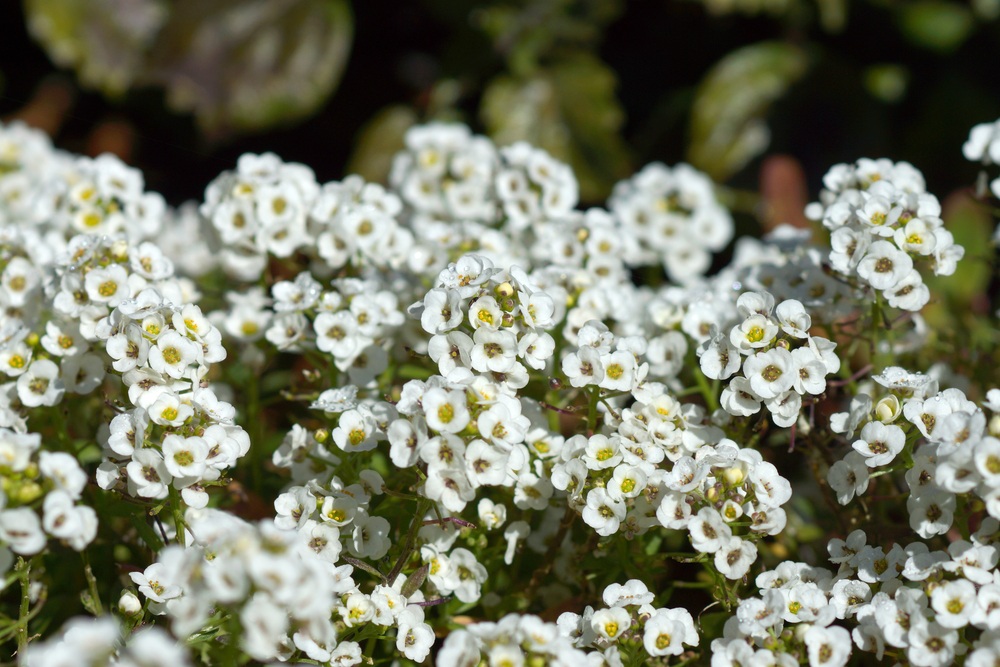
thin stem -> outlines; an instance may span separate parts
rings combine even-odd
[[[100,616],[104,613],[103,607],[100,598],[97,581],[92,569],[88,552],[85,550],[80,552],[84,567],[84,571],[93,608],[95,615]]]
[[[29,643],[28,626],[30,607],[30,580],[31,560],[26,560],[22,557],[18,557],[16,569],[19,575],[21,590],[21,594],[17,632],[18,656],[23,656]]]
[[[709,412],[713,412],[719,408],[719,401],[715,389],[709,384],[708,379],[699,369],[695,369],[693,373],[701,394],[705,400]]]

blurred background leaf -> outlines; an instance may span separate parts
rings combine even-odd
[[[781,42],[765,42],[744,47],[728,55],[711,69],[700,84],[691,111],[691,137],[688,152],[688,162],[722,182],[767,149],[770,137],[765,117],[770,105],[804,74],[808,63],[806,55],[800,48]]]
[[[951,52],[963,43],[970,33],[974,24],[972,11],[967,7],[954,2],[947,2],[940,0],[920,0],[915,2],[901,3],[898,14],[898,18],[902,32],[909,40],[920,46],[943,53]]]
[[[56,64],[74,69],[83,85],[117,97],[133,86],[159,85],[166,89],[168,104],[177,111],[193,112],[201,128],[209,135],[224,135],[237,131],[253,131],[299,119],[316,111],[335,89],[347,62],[354,30],[348,0],[270,0],[251,2],[240,0],[177,0],[169,4],[161,0],[25,0],[26,20],[30,30]]]
[[[461,121],[503,143],[530,140],[571,164],[580,178],[583,202],[599,203],[616,180],[644,161],[691,161],[739,195],[756,189],[770,154],[784,154],[800,162],[808,192],[815,193],[828,166],[864,155],[909,160],[923,169],[931,191],[946,191],[973,181],[976,172],[958,150],[972,124],[996,118],[1000,93],[993,81],[1000,34],[1000,0],[667,0],[629,3],[622,0],[258,0],[26,0],[0,3],[0,63],[8,77],[0,114],[9,115],[28,105],[39,86],[63,67],[76,76],[59,79],[72,89],[67,105],[55,105],[64,122],[49,123],[65,148],[87,152],[90,130],[110,120],[135,128],[135,160],[144,167],[150,185],[174,201],[201,196],[205,184],[244,153],[273,150],[286,159],[309,163],[323,179],[339,178],[348,170],[381,181],[408,126],[432,120]],[[750,205],[737,223],[756,230],[762,213]]]
[[[166,87],[170,104],[176,109],[193,111],[201,126],[209,133],[224,133],[234,130],[254,130],[307,116],[318,108],[335,88],[347,62],[352,36],[351,12],[346,0],[270,0],[266,2],[244,2],[240,0],[178,0],[152,51],[147,78]]]
[[[165,0],[25,0],[25,10],[28,28],[33,36],[42,44],[53,61],[60,66],[74,69],[84,86],[98,89],[111,96],[121,96],[137,80],[143,69],[147,51],[167,18],[169,9]]]

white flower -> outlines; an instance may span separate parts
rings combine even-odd
[[[847,504],[857,495],[863,494],[867,490],[870,478],[865,457],[858,453],[852,451],[847,454],[844,459],[836,462],[831,466],[828,475],[828,482],[830,486],[837,495],[838,501],[843,505]]]
[[[578,352],[568,354],[562,361],[562,372],[570,380],[570,384],[574,387],[582,387],[592,384],[598,385],[604,381],[604,367],[601,361],[600,353],[592,347],[581,347]]]
[[[731,330],[730,341],[743,354],[751,354],[754,350],[767,347],[773,342],[779,331],[779,326],[769,318],[753,312],[742,322]]]
[[[688,529],[692,545],[696,550],[705,553],[715,553],[725,546],[732,535],[732,531],[718,511],[710,507],[704,507],[688,522]]]
[[[437,431],[447,433],[458,433],[466,427],[471,419],[465,395],[459,391],[451,391],[440,388],[427,389],[422,398],[422,404],[428,426]]]
[[[610,641],[615,641],[626,631],[630,628],[632,620],[629,612],[625,609],[621,607],[611,607],[609,608],[601,609],[594,612],[590,620],[590,625],[593,630],[598,636]]]
[[[12,509],[0,509],[0,537],[12,551],[18,554],[28,556],[33,555],[41,551],[45,545],[46,538],[37,515],[33,510],[27,507],[20,507]]]
[[[168,485],[172,482],[172,477],[166,467],[160,453],[153,449],[147,448],[136,450],[132,456],[132,460],[127,465],[129,493],[134,496],[157,499],[167,498],[168,493]]]
[[[741,579],[747,572],[757,557],[757,548],[754,543],[732,536],[722,541],[717,551],[715,551],[714,563],[717,570],[729,579],[736,580]]]
[[[850,635],[847,630],[838,626],[823,627],[815,625],[807,629],[803,637],[807,649],[810,667],[841,667],[846,664],[851,652],[852,643]]]
[[[909,646],[907,650],[907,657],[912,665],[919,667],[940,667],[951,664],[955,656],[955,646],[958,641],[958,633],[954,630],[947,629],[935,621],[927,621],[921,618],[911,617],[911,627],[908,634]]]
[[[603,369],[603,380],[598,383],[599,387],[612,391],[630,391],[634,386],[637,369],[636,357],[632,352],[621,350],[607,355],[602,355],[600,359]]]
[[[397,632],[396,647],[407,658],[416,663],[422,663],[427,657],[436,639],[432,628],[424,622],[424,613],[422,608],[416,605],[409,605],[401,611],[396,621],[398,628]]]
[[[865,457],[866,466],[873,468],[889,464],[902,449],[905,443],[905,434],[901,428],[895,425],[872,421],[864,426],[860,434],[861,438],[851,443],[854,450]]]
[[[702,372],[707,378],[725,380],[740,370],[741,358],[739,349],[733,345],[729,339],[722,334],[718,334],[699,347],[699,363]]]
[[[506,330],[496,330],[485,327],[479,327],[473,334],[473,346],[469,354],[470,361],[472,368],[481,372],[507,373],[512,370],[516,362],[517,352],[517,341],[514,334]]]
[[[604,488],[596,488],[589,491],[586,498],[586,505],[583,510],[582,519],[600,535],[604,537],[611,535],[617,532],[621,523],[625,519],[627,509],[625,503],[621,500],[614,500]]]
[[[170,330],[164,333],[156,340],[156,344],[150,348],[148,355],[149,366],[156,372],[165,374],[173,378],[181,378],[192,363],[196,363],[202,350],[197,344],[174,330]]]
[[[782,348],[775,348],[765,352],[754,354],[746,359],[743,366],[744,375],[750,380],[751,387],[755,394],[766,400],[774,398],[791,389],[796,377],[795,366],[790,352]]]
[[[893,288],[913,269],[913,263],[910,257],[892,243],[887,241],[876,241],[869,247],[866,255],[859,263],[857,269],[858,275],[864,279],[873,287],[878,290],[885,290]]]
[[[465,548],[457,548],[451,552],[450,557],[451,571],[453,575],[452,588],[456,597],[462,602],[469,603],[478,601],[481,593],[481,587],[488,577],[487,569],[477,561],[474,554]]]
[[[608,607],[622,606],[640,606],[650,604],[654,601],[655,597],[648,589],[645,583],[638,579],[631,579],[623,585],[615,583],[608,585],[601,596]]]
[[[165,436],[161,445],[164,459],[164,464],[168,472],[176,478],[185,478],[200,479],[205,471],[209,447],[203,438],[195,436],[185,437],[171,433]]]
[[[969,624],[976,610],[977,592],[972,582],[964,579],[944,582],[931,592],[931,605],[936,613],[935,619],[943,628],[956,629],[962,628]]]
[[[65,390],[63,382],[59,377],[60,373],[59,368],[53,361],[46,359],[37,359],[30,364],[27,371],[19,376],[16,383],[18,397],[23,405],[27,407],[50,406],[55,405],[61,401]]]
[[[448,332],[461,324],[464,314],[461,301],[462,297],[457,290],[441,288],[435,288],[428,291],[423,300],[420,318],[422,328],[427,332],[433,334],[440,334]]]

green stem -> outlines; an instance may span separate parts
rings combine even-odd
[[[84,567],[84,571],[87,582],[92,605],[95,615],[102,616],[104,612],[100,598],[97,581],[92,569],[88,552],[85,550],[80,552]]]
[[[28,626],[30,607],[30,578],[31,560],[26,560],[22,557],[18,557],[16,569],[19,575],[21,590],[21,596],[17,629],[17,653],[19,657],[23,656],[29,644]]]
[[[587,418],[588,436],[596,432],[597,428],[597,409],[600,398],[600,388],[595,385],[588,386],[589,397]]]
[[[716,390],[709,384],[708,379],[699,369],[695,369],[694,374],[696,382],[710,412],[713,412],[719,408],[719,404]]]

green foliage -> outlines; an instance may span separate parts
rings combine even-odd
[[[923,1],[901,4],[898,16],[901,31],[909,40],[922,47],[943,53],[947,53],[956,49],[967,39],[974,25],[972,12],[966,7],[958,3],[935,0],[921,0]]]
[[[688,150],[688,162],[719,180],[726,179],[768,148],[769,134],[764,117],[771,104],[805,73],[808,65],[807,55],[800,49],[787,43],[765,42],[748,46],[730,54],[712,68],[700,85],[691,112],[691,139]]]
[[[261,129],[312,114],[337,87],[352,41],[353,23],[348,0],[274,0],[249,4],[235,0],[183,0],[169,4],[159,0],[142,0],[124,5],[106,0],[24,0],[30,30],[57,64],[77,70],[82,84],[116,97],[135,87],[155,85],[164,87],[172,109],[194,113],[201,128],[210,135]]]

